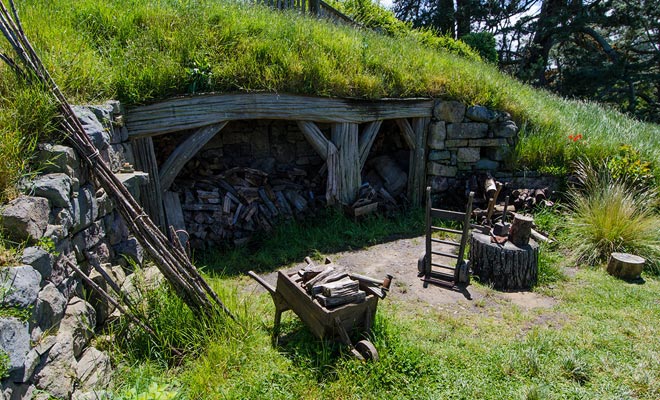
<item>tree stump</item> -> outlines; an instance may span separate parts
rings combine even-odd
[[[514,218],[509,231],[509,239],[514,245],[519,246],[524,246],[528,244],[531,234],[533,223],[533,219],[531,216],[527,216],[520,214],[514,214]]]
[[[635,255],[624,253],[612,253],[608,262],[607,271],[610,275],[623,279],[630,280],[639,279],[645,262],[644,258]]]
[[[481,283],[491,283],[496,290],[515,290],[528,289],[537,282],[538,272],[538,244],[531,239],[525,246],[518,246],[509,241],[503,245],[492,243],[489,235],[473,232],[470,238],[470,261],[474,275],[479,277]]]

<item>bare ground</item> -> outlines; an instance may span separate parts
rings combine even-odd
[[[337,264],[345,267],[348,271],[362,274],[379,279],[383,278],[388,274],[394,275],[394,280],[386,301],[396,302],[404,306],[417,307],[428,307],[449,310],[467,310],[479,313],[499,311],[508,306],[515,305],[525,310],[550,309],[558,302],[554,298],[528,291],[504,293],[479,285],[470,285],[460,290],[431,285],[424,288],[422,280],[418,277],[417,260],[424,252],[424,236],[415,238],[396,240],[366,248],[326,255]],[[275,286],[276,272],[264,276],[265,280]],[[291,271],[300,269],[304,264],[301,259],[301,263],[287,269]]]

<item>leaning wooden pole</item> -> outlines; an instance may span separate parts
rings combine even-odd
[[[93,144],[67,100],[43,64],[24,32],[13,0],[9,0],[9,7],[6,6],[4,0],[0,0],[0,30],[14,51],[18,61],[9,55],[0,53],[0,59],[4,60],[20,76],[32,83],[42,84],[51,93],[58,104],[63,118],[61,124],[71,143],[87,163],[99,184],[113,200],[132,233],[151,257],[177,294],[197,315],[210,315],[219,309],[233,319],[232,315],[221,300],[199,273],[185,253],[171,244],[114,174],[110,168],[100,157],[99,151]]]

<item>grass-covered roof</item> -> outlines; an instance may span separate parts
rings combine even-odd
[[[646,158],[655,160],[660,153],[658,143],[660,127],[641,123],[616,112],[589,103],[565,100],[522,84],[482,61],[462,43],[415,32],[406,27],[385,28],[390,35],[320,21],[294,12],[280,12],[246,3],[206,0],[24,0],[17,3],[27,31],[55,79],[73,102],[90,103],[116,97],[129,105],[150,102],[176,95],[213,91],[260,91],[297,93],[324,96],[370,98],[436,97],[457,99],[470,104],[481,104],[510,112],[523,128],[523,138],[517,148],[516,163],[532,168],[548,164],[559,165],[583,154],[593,159],[600,159],[616,153],[621,144],[629,144],[642,152]],[[24,91],[4,66],[0,69],[3,109],[0,113],[0,127],[5,131],[38,130],[45,120],[32,114],[49,106],[44,99]],[[568,135],[582,134],[581,142],[572,142]]]

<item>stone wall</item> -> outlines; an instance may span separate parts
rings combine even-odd
[[[1,212],[1,222],[8,239],[26,244],[19,265],[0,268],[0,305],[4,310],[0,317],[0,347],[9,357],[9,376],[1,381],[2,399],[50,398],[75,399],[96,398],[91,391],[108,383],[111,366],[109,356],[88,344],[97,327],[101,327],[115,310],[84,286],[66,264],[74,263],[108,291],[99,271],[109,274],[127,290],[132,284],[131,266],[126,260],[142,261],[142,250],[128,231],[108,195],[93,182],[88,171],[72,148],[60,145],[40,144],[37,160],[41,161],[40,174],[33,179],[22,184],[23,195],[5,205]],[[112,101],[102,106],[76,107],[76,111],[103,158],[118,173],[125,162],[132,162],[131,150],[126,142],[128,135],[123,125],[118,103]],[[117,174],[135,195],[139,195],[139,187],[147,177],[142,172]]]

